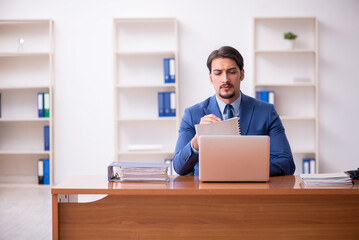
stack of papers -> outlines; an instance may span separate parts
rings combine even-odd
[[[353,183],[352,179],[345,173],[343,172],[338,173],[315,174],[300,174],[300,177],[304,186],[307,187],[332,187],[343,186],[352,185]]]
[[[197,136],[199,137],[202,135],[240,135],[241,133],[240,129],[239,118],[235,117],[230,119],[208,124],[196,124],[195,127]]]
[[[168,169],[171,165],[168,163],[148,163],[126,162],[113,162],[108,168],[108,181],[113,182],[133,181],[137,182],[146,181],[169,181],[168,173]]]

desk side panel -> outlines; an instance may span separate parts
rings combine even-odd
[[[270,196],[266,195],[248,196],[114,196],[110,195],[101,200],[90,203],[59,203],[59,231],[60,239],[103,239],[110,238],[133,239],[253,239],[355,239],[359,225],[359,221],[357,217],[359,213],[359,195],[353,195],[337,196],[333,195],[299,196]]]

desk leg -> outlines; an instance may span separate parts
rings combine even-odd
[[[58,196],[57,194],[53,194],[52,197],[52,228],[53,240],[58,240],[59,236],[58,225]]]

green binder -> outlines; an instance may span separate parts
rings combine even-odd
[[[45,92],[44,95],[44,117],[49,117],[50,115],[50,96],[49,92]]]

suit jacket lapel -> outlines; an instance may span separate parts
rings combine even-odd
[[[204,111],[206,115],[210,114],[214,114],[215,115],[223,120],[222,117],[222,115],[219,109],[218,104],[216,100],[216,95],[215,95],[211,97],[208,105],[207,108],[204,108]]]
[[[249,125],[251,121],[254,108],[254,106],[253,102],[251,102],[249,97],[245,95],[241,92],[242,96],[240,107],[239,118],[240,116],[240,125],[241,133],[242,135],[246,135],[248,133]],[[206,115],[210,114],[214,114],[215,115],[223,120],[222,115],[219,109],[218,104],[216,100],[216,96],[215,95],[211,97],[208,105],[207,108],[203,108]]]
[[[250,122],[252,117],[254,106],[249,97],[245,95],[241,92],[242,96],[240,107],[239,118],[240,116],[240,124],[241,134],[243,135],[247,135]]]

